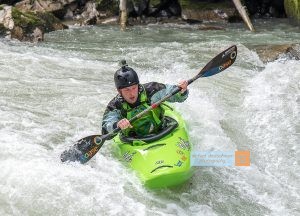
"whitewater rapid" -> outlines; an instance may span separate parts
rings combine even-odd
[[[187,26],[157,26],[135,27],[124,33],[120,33],[117,27],[98,27],[72,28],[68,30],[53,32],[47,35],[45,42],[38,44],[22,43],[0,39],[0,215],[299,215],[300,198],[299,163],[299,124],[300,62],[285,56],[273,62],[263,63],[250,47],[254,44],[261,43],[272,44],[299,41],[300,31],[285,23],[275,27],[270,23],[259,23],[256,35],[234,25],[224,31],[198,31]],[[59,154],[77,140],[88,135],[101,133],[100,125],[105,106],[116,93],[113,83],[113,74],[118,68],[118,60],[125,59],[139,74],[141,82],[157,81],[172,84],[195,75],[208,61],[220,52],[233,44],[238,46],[238,58],[230,68],[214,77],[199,79],[189,87],[190,93],[188,101],[175,105],[186,121],[195,150],[220,151],[249,150],[251,155],[251,167],[196,167],[194,176],[185,184],[174,189],[167,189],[152,191],[145,189],[134,174],[120,163],[113,155],[111,142],[106,142],[97,155],[86,165],[60,163]],[[290,31],[289,36],[283,37],[285,33],[278,28]]]

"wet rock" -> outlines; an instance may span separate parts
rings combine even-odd
[[[14,22],[12,16],[12,6],[0,6],[0,25],[1,23],[3,27],[8,30],[12,30],[14,26]]]
[[[83,25],[95,25],[97,22],[97,17],[95,16],[84,20]]]
[[[76,2],[72,2],[72,3],[66,6],[65,9],[64,17],[60,18],[60,17],[56,15],[59,18],[63,20],[75,20],[76,15],[77,15],[81,13],[82,13],[78,8],[78,3]]]
[[[210,1],[201,2],[180,0],[181,5],[182,9],[182,18],[186,20],[212,21],[228,21],[231,17],[236,16],[236,10],[234,4],[230,1],[222,1],[214,3],[216,1],[208,2]]]
[[[36,12],[53,12],[63,10],[66,5],[71,4],[71,3],[77,1],[75,0],[55,0],[57,1],[49,0],[24,0],[20,2],[19,2],[15,5],[17,9],[23,12],[33,11]]]
[[[33,42],[37,42],[45,40],[44,39],[44,34],[42,30],[40,28],[36,27],[33,31],[32,35],[33,37]]]
[[[85,4],[84,10],[81,15],[80,19],[82,20],[84,25],[92,25],[96,24],[97,20],[97,18],[99,14],[96,8],[96,4],[97,3],[90,1]]]
[[[202,25],[204,24],[200,25],[199,25],[198,29],[201,30],[207,31],[210,30],[225,30],[225,28],[220,26],[206,25]]]
[[[28,12],[24,13],[15,8],[11,6],[5,6],[1,9],[0,7],[0,26],[2,25],[4,28],[3,33],[5,30],[5,36],[9,38],[13,38],[22,41],[28,41],[35,42],[40,41],[44,39],[44,33],[48,32],[67,28],[67,26],[63,25],[53,14],[49,13],[45,13],[37,12],[38,13]]]
[[[296,60],[300,60],[300,44],[295,44],[293,45],[287,49],[287,55],[291,58]]]
[[[222,21],[226,20],[226,22],[229,18],[230,17],[235,16],[235,9],[233,8],[229,9],[225,9],[205,10],[204,11],[192,9],[183,9],[182,12],[182,18],[186,20],[197,20],[201,21],[205,20],[212,21]]]
[[[288,56],[288,57],[293,59],[300,60],[300,45],[298,44],[287,44],[283,45],[257,45],[252,48],[257,52],[257,53],[261,60],[265,63],[274,61],[280,57],[283,56]]]

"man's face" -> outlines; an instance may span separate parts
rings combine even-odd
[[[119,89],[119,92],[122,96],[128,103],[133,104],[137,101],[138,95],[138,84],[136,84],[125,88]]]

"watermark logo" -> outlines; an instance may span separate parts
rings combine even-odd
[[[191,165],[194,166],[217,166],[221,167],[228,166],[250,166],[250,152],[248,151],[197,151],[193,151],[191,157]]]
[[[235,166],[250,166],[250,151],[235,151]]]

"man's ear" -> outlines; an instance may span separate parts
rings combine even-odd
[[[122,96],[121,90],[119,89],[117,89],[118,93]]]

